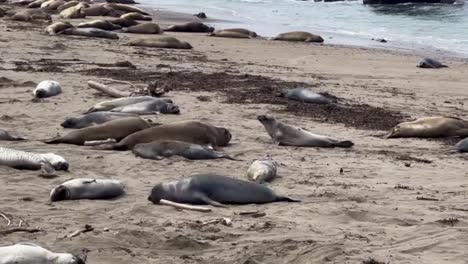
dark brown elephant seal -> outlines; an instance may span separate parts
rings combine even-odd
[[[73,28],[73,26],[71,23],[67,22],[62,22],[58,21],[60,22],[56,22],[46,27],[45,31],[49,34],[52,35],[60,34],[60,33],[69,28]]]
[[[105,20],[117,25],[118,25],[122,27],[128,27],[138,25],[139,23],[133,20],[121,18],[117,18],[115,19],[111,19]]]
[[[157,140],[174,140],[192,143],[202,145],[210,145],[214,148],[222,146],[227,146],[232,136],[227,128],[217,127],[204,123],[196,121],[184,121],[174,123],[166,124],[149,128],[138,132],[128,136],[118,143],[113,148],[116,150],[129,150],[133,149],[135,145],[142,143],[148,143]]]
[[[454,117],[424,117],[426,118],[421,118],[414,121],[406,122],[401,123],[394,127],[386,137],[387,138],[414,137],[423,138],[457,137],[468,137],[468,121],[460,118]]]
[[[130,117],[128,118],[124,118],[113,120],[103,124],[79,129],[71,131],[67,135],[43,141],[48,144],[57,144],[62,143],[78,145],[83,145],[87,141],[93,141],[111,139],[115,139],[117,142],[129,135],[142,130],[150,128],[151,126],[148,122],[138,117]]]
[[[174,32],[185,32],[204,33],[209,33],[214,31],[214,27],[210,27],[203,23],[199,22],[190,22],[185,24],[177,25],[172,25],[165,29],[165,31]]]
[[[132,6],[123,4],[112,3],[106,4],[103,6],[109,9],[113,9],[123,11],[126,13],[136,12],[145,15],[149,15],[148,13],[137,7]]]
[[[162,34],[163,32],[159,26],[158,24],[151,22],[145,22],[147,23],[142,23],[137,25],[128,27],[123,29],[122,31],[126,33],[146,34]]]
[[[148,21],[152,21],[152,17],[144,15],[140,13],[136,12],[130,12],[132,13],[127,13],[120,16],[120,18],[132,20],[139,20]]]
[[[133,0],[106,0],[107,3],[111,3],[126,4],[136,4],[138,3]]]
[[[58,7],[66,3],[66,1],[62,0],[50,0],[41,4],[41,9],[46,10],[57,10]]]
[[[161,38],[144,38],[136,39],[131,41],[126,45],[133,46],[149,47],[158,48],[181,49],[190,49],[194,48],[187,42],[183,41],[181,41],[173,37],[163,37]]]
[[[115,33],[104,30],[97,28],[70,28],[63,31],[63,34],[87,37],[103,38],[112,39],[119,39],[118,35]]]
[[[291,41],[312,42],[322,43],[324,40],[321,36],[313,34],[308,32],[299,31],[296,31],[292,32],[288,32],[280,34],[274,38],[272,39],[274,40]]]
[[[82,9],[86,16],[107,16],[111,11],[107,8],[106,8],[102,5],[93,5]]]
[[[118,25],[112,23],[106,20],[94,20],[92,21],[79,23],[77,27],[80,28],[99,28],[99,29],[111,31],[114,30],[122,29],[122,27]]]

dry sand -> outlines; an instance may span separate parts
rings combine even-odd
[[[43,31],[45,24],[2,21],[0,27],[0,101],[0,126],[16,135],[29,137],[25,142],[2,142],[2,146],[37,152],[52,152],[64,156],[71,164],[69,173],[64,172],[56,179],[39,179],[37,171],[23,171],[2,167],[0,211],[11,216],[16,225],[22,218],[30,226],[44,230],[38,233],[16,233],[0,236],[1,246],[22,241],[33,242],[56,251],[77,251],[88,248],[88,263],[363,263],[467,263],[468,178],[466,155],[446,153],[453,141],[410,139],[384,140],[376,136],[403,119],[435,115],[455,115],[466,117],[468,98],[468,64],[460,60],[445,60],[450,67],[438,71],[415,68],[420,56],[382,50],[297,43],[213,38],[200,34],[164,33],[190,42],[195,49],[184,51],[129,47],[122,44],[138,35],[120,34],[121,40],[88,39],[68,36],[48,36]],[[152,118],[161,123],[194,119],[229,128],[233,135],[233,144],[223,150],[243,160],[189,161],[177,158],[155,161],[136,158],[129,152],[111,152],[70,145],[45,145],[38,140],[66,133],[59,125],[65,117],[78,115],[94,104],[109,98],[88,88],[86,82],[100,77],[126,80],[141,85],[154,81],[172,89],[167,95],[181,106],[182,115],[163,115]],[[280,177],[270,185],[277,192],[304,201],[300,203],[278,203],[262,205],[231,206],[226,209],[214,208],[212,213],[182,211],[150,204],[147,197],[152,187],[159,182],[178,179],[197,173],[215,172],[243,179],[252,160],[268,153],[283,164],[279,169]],[[285,122],[338,138],[352,140],[356,145],[351,149],[323,149],[274,146],[255,115],[270,112]],[[113,201],[70,201],[48,204],[48,194],[55,185],[74,177],[109,177],[122,180],[128,188],[127,196]],[[277,99],[273,94],[279,89],[301,85],[305,82],[319,92],[326,92],[343,99],[348,109],[306,106]],[[64,88],[64,94],[39,102],[31,102],[34,84],[46,79],[58,80]],[[232,226],[217,224],[203,226],[200,222],[221,217],[232,218]],[[73,238],[63,238],[86,224],[93,226],[95,230]],[[267,215],[258,218],[238,215],[241,211],[260,211]],[[114,67],[118,61],[128,61],[137,67]],[[0,229],[6,228],[6,221],[0,220]],[[421,200],[417,197],[433,198],[437,200]]]

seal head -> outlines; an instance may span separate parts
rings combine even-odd
[[[52,190],[50,196],[50,201],[53,202],[61,201],[65,200],[69,200],[71,195],[70,192],[67,187],[63,186],[64,185],[59,185]]]

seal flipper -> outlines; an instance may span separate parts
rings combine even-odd
[[[42,163],[41,164],[41,170],[42,174],[49,175],[54,175],[56,171],[54,167],[48,162],[44,162]]]
[[[335,142],[334,146],[339,147],[345,148],[349,148],[355,145],[354,144],[352,141],[340,141],[336,143]]]
[[[217,207],[220,207],[227,208],[227,206],[213,200],[206,196],[205,194],[201,193],[198,192],[196,195],[197,197],[207,204]]]
[[[277,196],[277,200],[275,201],[282,202],[302,202],[299,200],[291,199],[291,198],[284,196]]]
[[[62,139],[64,139],[60,136],[59,136],[52,138],[43,140],[44,143],[49,144],[57,144],[62,143]]]

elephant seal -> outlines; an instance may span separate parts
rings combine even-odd
[[[320,94],[318,94],[310,90],[303,88],[293,88],[295,89],[285,90],[281,91],[278,95],[279,97],[283,97],[288,99],[290,100],[294,100],[308,103],[321,104],[327,104],[332,103],[332,100]]]
[[[217,152],[207,147],[196,144],[185,142],[173,140],[157,140],[149,143],[138,144],[133,147],[132,152],[137,156],[145,159],[149,159],[160,160],[166,157],[170,157],[174,155],[182,156],[187,159],[193,160],[197,160],[218,159],[224,158],[232,160],[236,160],[225,153]]]
[[[122,195],[125,193],[125,188],[122,182],[117,180],[105,179],[78,178],[67,181],[53,188],[50,194],[50,201],[54,202],[66,200],[93,199],[112,199]]]
[[[133,0],[106,0],[107,3],[111,3],[126,4],[139,4]]]
[[[136,39],[131,41],[126,45],[133,46],[149,47],[158,48],[181,49],[190,49],[194,48],[187,42],[183,41],[181,41],[173,37],[163,37],[161,38],[144,38]]]
[[[92,5],[88,7],[82,9],[83,13],[87,16],[106,16],[112,11],[107,8],[106,8],[102,5]]]
[[[79,23],[77,27],[80,28],[97,28],[103,30],[108,30],[112,31],[113,30],[117,30],[122,29],[122,27],[118,25],[112,23],[106,20],[94,20],[92,21]]]
[[[82,115],[75,117],[67,117],[61,124],[62,127],[67,128],[78,129],[106,123],[113,120],[129,117],[135,117],[138,115],[133,114],[113,112],[101,111],[103,112],[95,112]]]
[[[138,103],[120,107],[115,108],[109,111],[113,112],[128,113],[140,115],[160,114],[179,114],[180,110],[178,106],[172,103],[168,103],[162,100],[152,100],[148,101],[145,101]]]
[[[262,124],[265,128],[267,132],[273,140],[273,144],[284,146],[313,147],[337,147],[348,148],[352,147],[354,143],[350,141],[341,141],[327,136],[319,135],[312,133],[301,128],[296,127],[279,122],[276,118],[270,115],[259,115],[257,118]]]
[[[177,25],[172,25],[165,29],[165,31],[174,32],[185,32],[204,33],[209,33],[214,31],[214,27],[210,27],[203,23],[199,22],[190,22],[185,24]]]
[[[166,98],[157,98],[150,96],[138,96],[134,97],[124,97],[108,101],[105,101],[98,103],[89,109],[87,112],[88,113],[99,111],[108,111],[118,107],[125,106],[138,103],[141,102],[153,100],[161,100],[167,103],[172,103],[174,102],[170,99]]]
[[[41,9],[51,10],[55,10],[60,6],[66,3],[66,1],[62,0],[50,0],[41,4]]]
[[[460,118],[454,117],[441,117],[430,117],[420,118],[414,121],[407,122],[403,122],[395,126],[385,138],[394,138],[408,137],[429,138],[452,137],[468,137],[468,121]]]
[[[70,28],[63,31],[63,34],[70,35],[99,38],[114,39],[119,39],[118,35],[115,33],[104,30],[97,28]]]
[[[213,32],[208,36],[216,37],[231,38],[243,38],[247,39],[252,37],[248,34],[247,34],[240,32],[233,31],[227,30],[217,30]]]
[[[254,38],[258,37],[257,33],[243,28],[230,28],[221,30],[219,31],[223,32],[232,32],[241,34],[246,35],[252,38]]]
[[[63,32],[65,30],[69,28],[73,28],[74,27],[71,23],[67,22],[56,22],[51,25],[47,26],[45,30],[48,34],[53,35],[59,34]]]
[[[138,117],[129,117],[127,118],[123,118],[110,121],[106,123],[94,126],[79,129],[69,132],[67,135],[45,140],[44,142],[48,144],[57,144],[62,143],[78,145],[83,145],[87,141],[105,140],[110,138],[119,141],[129,135],[134,133],[151,127],[151,125],[146,121]]]
[[[422,68],[437,68],[448,67],[448,66],[443,64],[436,60],[431,58],[424,58],[418,63],[417,67]]]
[[[77,1],[74,0],[74,1],[65,2],[65,3],[58,7],[57,6],[57,10],[59,13],[64,10],[77,5],[81,2]]]
[[[180,203],[199,204],[207,204],[219,207],[225,207],[225,204],[259,204],[286,201],[287,202],[300,202],[287,197],[275,194],[271,189],[263,185],[256,183],[232,178],[210,173],[208,174],[198,174],[186,179],[156,185],[152,190],[148,200],[156,204],[162,199]]]
[[[54,96],[59,94],[62,92],[61,85],[56,81],[50,80],[46,80],[41,82],[40,82],[34,90],[33,92],[33,96],[37,98],[45,98]]]
[[[0,140],[11,141],[20,141],[25,140],[25,138],[19,137],[15,137],[11,135],[10,134],[8,131],[1,129],[0,130]]]
[[[134,12],[139,13],[143,15],[149,15],[148,13],[137,7],[132,6],[123,4],[112,3],[106,4],[103,6],[109,9],[113,9],[122,11],[126,13],[130,13]]]
[[[192,15],[201,19],[206,19],[207,17],[207,15],[203,12],[202,12]]]
[[[13,245],[0,247],[0,263],[5,264],[37,264],[41,263],[68,264],[86,264],[86,256],[80,256],[69,253],[58,253],[52,252],[46,249],[34,244],[30,243],[18,243]]]
[[[145,22],[147,23],[142,23],[137,25],[128,27],[123,29],[122,31],[126,33],[146,34],[162,34],[163,32],[159,26],[158,24],[151,22]]]
[[[324,40],[321,36],[312,34],[312,33],[300,31],[295,31],[293,32],[288,32],[277,35],[273,40],[292,41],[313,42],[321,43],[325,41]]]
[[[19,21],[23,21],[25,22],[35,20],[46,20],[51,21],[52,19],[50,15],[41,10],[37,9],[27,9],[29,10],[24,10],[16,12],[9,18],[10,20]]]
[[[37,1],[33,1],[27,5],[27,8],[31,8],[32,9],[36,8],[40,8],[40,7],[42,4],[43,3],[47,1],[48,0],[35,0]]]
[[[41,169],[45,172],[52,173],[56,170],[68,170],[69,164],[64,158],[58,155],[51,153],[47,153],[43,154],[27,152],[23,151],[0,147],[0,165],[11,167],[16,169],[27,170],[37,170]]]
[[[202,145],[210,145],[214,148],[222,146],[227,146],[232,137],[231,133],[225,128],[217,127],[204,123],[196,121],[184,121],[180,122],[170,123],[152,127],[128,136],[113,146],[113,149],[118,150],[130,150],[134,148],[134,146],[140,143],[148,143],[157,140],[174,140],[192,143]]]
[[[138,25],[139,23],[133,20],[121,18],[116,18],[114,19],[110,19],[106,20],[114,24],[118,25],[122,27],[128,27]]]
[[[258,183],[269,182],[273,180],[276,176],[278,163],[275,161],[270,157],[265,157],[267,158],[262,158],[254,161],[250,166],[247,171],[247,176],[250,181],[254,181]]]
[[[454,148],[457,152],[464,153],[468,152],[468,138],[466,138],[462,140],[457,143],[454,147]]]
[[[144,15],[140,13],[136,12],[130,12],[132,13],[127,13],[120,16],[120,18],[124,19],[133,20],[139,20],[148,21],[152,21],[152,17]]]
[[[70,19],[79,18],[85,18],[86,16],[86,15],[83,10],[85,8],[89,6],[89,5],[84,3],[80,3],[78,4],[70,7],[60,12],[59,15],[62,18]]]

